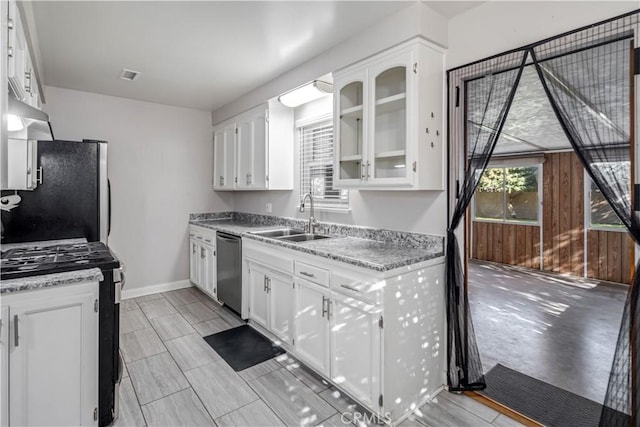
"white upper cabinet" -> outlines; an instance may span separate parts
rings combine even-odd
[[[415,39],[367,60],[334,73],[334,109],[336,128],[336,143],[334,177],[335,187],[348,188],[402,190],[444,190],[444,138],[443,101],[444,55],[422,39]]]
[[[235,169],[235,127],[235,122],[227,122],[218,126],[214,132],[214,180],[213,185],[215,190],[225,190],[234,189]]]
[[[293,190],[293,149],[294,137],[293,110],[275,101],[268,102],[237,116],[217,126],[214,131],[214,189],[219,191],[230,190]]]
[[[16,98],[36,108],[40,108],[40,96],[37,82],[31,58],[30,51],[26,36],[27,30],[18,8],[17,2],[12,0],[8,2],[7,41],[7,74],[9,86]]]

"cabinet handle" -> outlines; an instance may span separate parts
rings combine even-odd
[[[328,309],[326,308],[326,304],[328,301],[328,299],[324,296],[323,295],[322,304],[322,317],[325,317],[325,314],[329,315],[328,314]]]
[[[363,162],[361,165],[361,180],[364,180],[366,177],[365,173],[366,163]]]
[[[315,275],[314,274],[303,271],[300,271],[300,274],[307,277],[314,278],[315,278]]]
[[[371,162],[367,161],[366,166],[366,179],[369,179],[370,177],[369,171],[370,163]]]
[[[267,276],[264,276],[263,283],[263,291],[266,292],[267,292]]]
[[[18,315],[14,315],[14,343],[15,347],[18,347],[19,343],[19,332],[18,327],[19,329]]]
[[[43,169],[44,168],[40,167],[36,169],[36,183],[39,184],[43,184]]]
[[[361,291],[355,288],[348,285],[342,284],[341,287],[354,292],[361,293]]]
[[[205,249],[203,248],[201,248],[201,259],[202,259],[206,258],[205,251]]]

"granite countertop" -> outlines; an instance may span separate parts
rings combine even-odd
[[[190,221],[190,224],[228,233],[231,234],[244,237],[248,233],[258,231],[263,231],[271,229],[281,229],[287,227],[283,225],[268,225],[253,223],[252,222],[238,221],[227,219],[222,220]]]
[[[297,243],[252,234],[252,232],[273,229],[282,229],[287,225],[267,225],[227,219],[221,220],[191,220],[190,224],[228,233],[268,243],[333,260],[381,272],[387,271],[444,256],[443,246],[431,248],[413,247],[393,243],[353,237],[337,236],[327,239]]]
[[[42,275],[0,281],[0,295],[26,291],[31,290],[67,285],[87,281],[101,281],[104,279],[100,268],[94,268],[90,269],[80,270]]]

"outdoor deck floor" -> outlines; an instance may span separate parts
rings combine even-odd
[[[600,403],[604,400],[624,304],[628,287],[623,285],[572,278],[509,266],[472,260],[469,264],[469,298],[477,340],[484,371],[488,371],[498,363],[538,379]]]

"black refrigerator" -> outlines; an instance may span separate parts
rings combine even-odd
[[[55,140],[37,142],[37,160],[38,168],[42,168],[42,181],[33,191],[18,191],[22,199],[18,206],[8,212],[2,211],[1,217],[4,230],[3,243],[27,242],[76,238],[85,238],[89,241],[101,241],[106,244],[110,227],[110,194],[107,176],[107,142],[94,140],[72,141]],[[12,194],[12,191],[3,191],[2,195]]]

